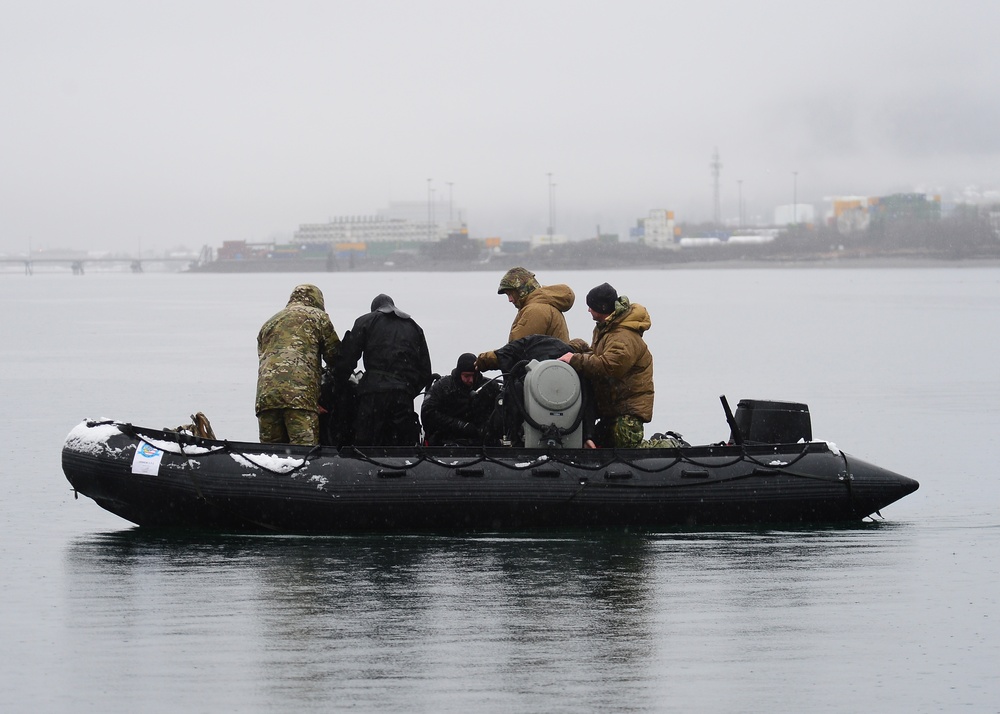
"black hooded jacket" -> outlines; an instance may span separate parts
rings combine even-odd
[[[381,295],[372,302],[372,312],[358,318],[341,342],[341,355],[335,370],[335,382],[345,383],[363,355],[365,373],[358,387],[358,395],[402,390],[412,399],[431,383],[431,361],[423,330],[409,315],[395,307],[389,296]]]

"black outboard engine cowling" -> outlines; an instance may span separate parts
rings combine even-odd
[[[745,443],[787,444],[802,441],[808,442],[812,440],[811,422],[808,405],[800,403],[744,399],[739,401],[735,414],[735,422]]]

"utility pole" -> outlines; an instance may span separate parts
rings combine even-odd
[[[744,224],[743,204],[742,193],[742,185],[743,181],[740,179],[737,180],[738,186],[738,225],[741,229]]]
[[[449,194],[449,223],[453,223],[453,182],[447,182]]]
[[[720,173],[722,166],[717,146],[716,146],[710,166],[712,170],[714,195],[713,210],[713,217],[715,225],[719,225],[721,221],[720,184]]]
[[[433,219],[432,198],[433,194],[432,183],[432,179],[428,177],[427,182],[428,187],[427,204],[427,224],[428,241],[432,241],[432,229]]]
[[[793,171],[793,218],[792,222],[794,226],[798,224],[797,201],[797,179],[798,171]]]
[[[552,173],[548,173],[549,209],[548,234],[551,238],[555,233],[554,199],[554,193],[555,185],[552,181]]]

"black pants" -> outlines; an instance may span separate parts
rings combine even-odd
[[[354,444],[360,446],[412,446],[418,443],[420,435],[419,420],[413,408],[413,400],[407,393],[400,391],[359,394],[355,427]]]

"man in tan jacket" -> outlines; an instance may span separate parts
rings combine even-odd
[[[540,286],[533,273],[522,267],[516,267],[507,271],[500,281],[498,294],[505,294],[518,311],[509,331],[508,343],[530,335],[549,335],[568,343],[569,332],[564,313],[573,307],[575,295],[570,286],[563,284]],[[477,359],[476,369],[483,371],[499,368],[493,351],[480,354]]]
[[[589,311],[596,323],[591,344],[579,339],[569,342],[575,351],[564,354],[558,359],[569,364],[583,377],[589,380],[594,392],[598,419],[594,440],[599,447],[638,448],[643,440],[643,425],[652,419],[654,392],[652,356],[642,336],[652,325],[647,309],[621,295],[607,282],[589,291],[586,301]]]

